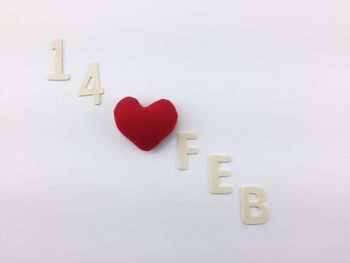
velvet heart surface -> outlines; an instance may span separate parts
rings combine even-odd
[[[118,102],[114,110],[114,114],[116,125],[120,132],[142,150],[146,151],[150,151],[163,141],[173,130],[175,128],[178,116],[175,106],[167,99],[161,99],[147,106],[142,106],[136,98],[130,97],[126,97]]]

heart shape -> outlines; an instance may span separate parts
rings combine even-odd
[[[169,100],[163,99],[157,101],[148,106],[143,107],[136,98],[130,97],[126,97],[118,102],[114,110],[114,114],[116,125],[120,132],[142,150],[147,151],[151,150],[156,147],[159,143],[171,133],[175,127],[178,115],[175,107]]]

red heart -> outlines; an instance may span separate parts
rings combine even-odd
[[[165,138],[171,133],[175,126],[177,121],[177,112],[175,107],[169,100],[163,99],[157,101],[148,106],[144,107],[138,102],[138,100],[132,97],[126,97],[119,101],[114,110],[114,114],[116,125],[120,132],[142,150],[149,151],[155,147]]]

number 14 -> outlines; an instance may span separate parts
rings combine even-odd
[[[98,65],[97,63],[92,63],[88,65],[88,66],[79,90],[78,92],[78,96],[87,96],[92,95],[94,99],[94,104],[97,105],[101,104],[101,95],[105,92],[100,86],[100,81]],[[57,39],[51,43],[51,47],[55,52],[55,67],[54,74],[50,74],[48,77],[48,80],[55,81],[66,81],[71,79],[71,75],[64,75],[63,70],[63,39]],[[91,82],[91,88],[88,87]]]

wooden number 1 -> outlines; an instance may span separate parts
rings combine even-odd
[[[48,77],[48,80],[59,81],[70,80],[72,76],[68,75],[64,75],[63,72],[63,43],[62,39],[57,39],[59,40],[56,40],[51,43],[51,47],[55,52],[55,69],[54,74],[50,74]]]
[[[80,90],[78,92],[78,96],[84,96],[93,95],[94,99],[94,104],[97,105],[101,104],[101,96],[104,92],[104,90],[100,87],[100,83],[98,65],[97,63],[91,63],[93,64],[89,64],[86,72],[82,82]],[[93,87],[89,88],[88,88],[90,81]]]

